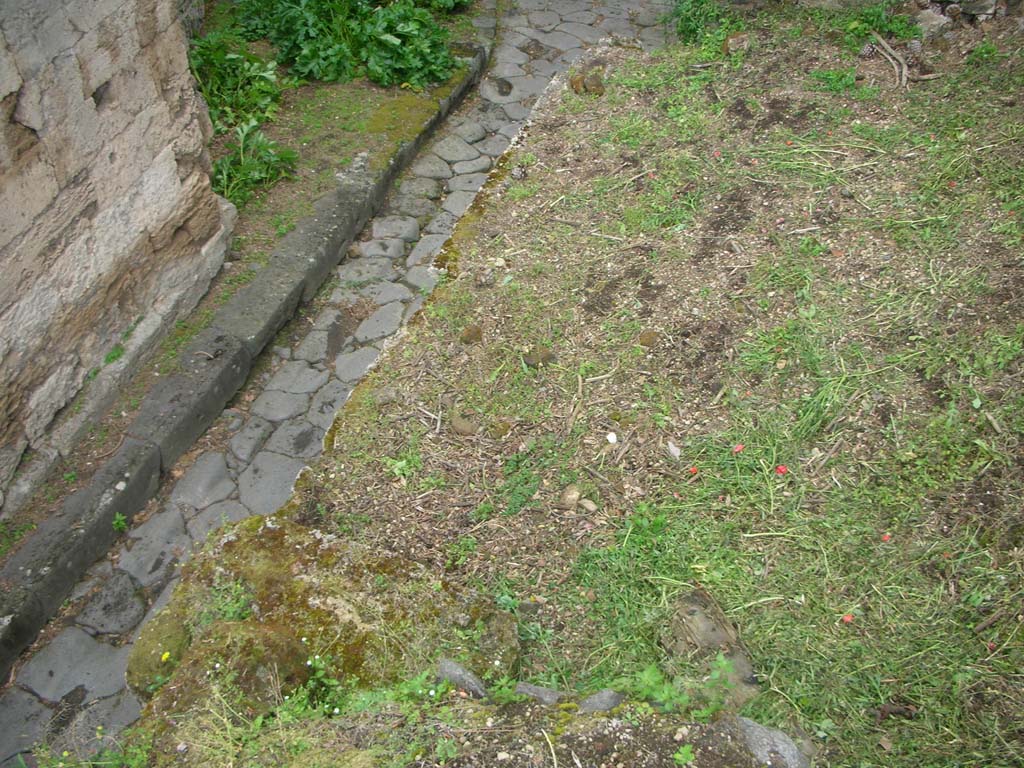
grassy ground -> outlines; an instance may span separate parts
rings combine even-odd
[[[832,18],[786,12],[748,20],[749,48],[722,61],[709,46],[678,46],[660,54],[609,51],[603,96],[560,92],[508,158],[444,255],[451,271],[419,319],[356,393],[332,432],[333,447],[310,473],[286,517],[351,541],[382,559],[416,565],[440,594],[480,596],[516,616],[520,653],[516,669],[482,674],[501,692],[513,678],[580,692],[611,685],[645,694],[669,681],[693,695],[708,684],[689,660],[671,655],[671,618],[680,597],[699,587],[714,597],[749,649],[761,692],[743,712],[813,741],[822,766],[1012,766],[1024,761],[1024,519],[1021,515],[1024,345],[1021,298],[1024,174],[1021,41],[998,26],[925,53],[941,77],[898,89],[885,59],[858,60]],[[457,764],[461,736],[444,729],[451,708],[424,701],[423,679],[342,697],[342,718],[323,719],[281,701],[268,717],[242,718],[214,698],[177,719],[205,765],[275,764],[282,756],[375,746],[382,764]]]

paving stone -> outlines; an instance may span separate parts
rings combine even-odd
[[[308,362],[316,362],[324,359],[326,355],[328,344],[328,333],[325,331],[320,331],[314,330],[309,332],[296,349],[294,354],[296,359],[304,360]],[[385,283],[389,285],[392,283]]]
[[[564,51],[580,47],[581,41],[578,37],[563,31],[557,31],[547,32],[536,30],[532,30],[524,34],[542,44],[557,51]]]
[[[506,78],[512,76],[522,76],[527,74],[522,65],[509,62],[504,63],[497,63],[487,71],[488,76]]]
[[[241,521],[251,516],[249,510],[239,502],[234,500],[227,500],[211,506],[201,512],[188,522],[187,526],[188,534],[196,544],[201,546],[206,540],[211,532],[217,529],[226,523]]]
[[[336,374],[342,383],[350,383],[358,381],[369,370],[379,357],[379,351],[371,347],[363,347],[352,352],[340,354],[337,358],[335,364]]]
[[[453,165],[453,172],[459,175],[463,175],[482,172],[486,172],[490,170],[492,163],[491,157],[482,154],[474,160],[458,162]]]
[[[544,77],[551,78],[555,75],[568,69],[568,65],[563,62],[552,62],[545,60],[537,60],[530,66],[533,74]]]
[[[105,581],[109,577],[113,571],[113,567],[111,563],[108,559],[104,558],[89,568],[86,573],[79,581],[76,585],[70,596],[70,600],[73,602],[77,601],[84,597]]]
[[[425,303],[425,297],[419,296],[407,305],[406,304],[405,318],[404,322],[407,322],[413,318],[423,307]]]
[[[480,153],[459,136],[453,135],[449,135],[440,140],[432,147],[432,151],[443,160],[449,163],[475,159]]]
[[[298,416],[308,408],[309,400],[309,394],[290,393],[281,391],[265,391],[256,399],[251,408],[253,413],[271,422],[280,422]]]
[[[409,267],[415,266],[423,262],[430,262],[441,250],[449,237],[445,235],[424,235],[413,249],[406,260],[406,265]]]
[[[403,308],[400,302],[392,302],[381,307],[359,325],[354,334],[355,341],[362,344],[384,338],[396,332],[401,324]]]
[[[326,382],[329,375],[325,372],[321,372],[314,369],[305,361],[290,361],[283,364],[266,386],[266,390],[273,391],[279,391],[298,394],[310,394],[316,391]]]
[[[479,123],[470,120],[462,123],[453,129],[453,133],[467,142],[471,144],[475,143],[485,138],[487,134],[486,130]]]
[[[509,103],[518,101],[520,97],[515,94],[511,82],[511,78],[495,78],[487,77],[479,84],[479,93],[482,98],[495,103],[503,105]]]
[[[594,12],[587,10],[580,10],[582,11],[577,11],[565,13],[562,16],[563,21],[568,22],[573,22],[581,24],[592,25],[598,18]]]
[[[506,28],[525,27],[530,27],[530,21],[526,13],[517,13],[515,14],[509,14],[502,18],[502,26]]]
[[[566,22],[561,24],[556,28],[558,32],[566,33],[586,43],[596,43],[607,35],[603,31],[589,25],[573,22]]]
[[[78,686],[83,686],[87,699],[111,696],[125,687],[125,673],[130,646],[115,647],[93,638],[84,631],[76,627],[68,627],[40,649],[18,672],[17,683],[48,701],[57,702]]]
[[[185,507],[194,510],[202,509],[231,495],[235,490],[235,485],[231,477],[223,454],[219,452],[204,452],[175,485],[169,500],[175,504],[186,514]]]
[[[438,156],[431,154],[427,154],[414,163],[410,169],[412,174],[419,177],[430,179],[438,179],[442,180],[450,177],[452,173],[448,164]]]
[[[518,121],[523,121],[529,116],[531,112],[530,108],[518,103],[509,103],[502,106],[508,117],[514,124]],[[519,125],[515,125],[515,129],[511,135],[506,131],[510,126],[506,125],[499,131],[502,135],[513,136],[518,132]]]
[[[558,61],[563,62],[568,64],[572,64],[581,59],[585,55],[586,51],[582,48],[573,48],[575,49],[570,49],[564,52],[558,57]]]
[[[143,524],[131,531],[131,548],[123,547],[118,558],[117,567],[130,574],[144,587],[148,588],[161,584],[171,575],[174,565],[187,555],[191,543],[187,537],[183,515],[170,503]]]
[[[476,192],[466,191],[454,191],[448,195],[443,204],[443,209],[460,218],[473,202],[476,196]]]
[[[537,29],[549,31],[562,22],[561,16],[557,12],[546,10],[533,11],[528,14],[528,19],[529,25]]]
[[[399,188],[400,194],[413,196],[424,197],[431,199],[438,199],[441,194],[441,186],[437,179],[418,177],[414,177],[406,179],[402,182]]]
[[[306,461],[262,450],[239,478],[239,489],[241,502],[254,514],[263,515],[271,514],[281,507],[290,497],[294,483],[299,473],[306,465]]]
[[[288,347],[278,346],[274,346],[273,351],[274,355],[282,359],[286,360],[291,358],[291,351]]]
[[[527,19],[526,23],[517,25],[505,25],[502,36],[502,42],[521,50],[523,46],[531,42],[531,38],[526,36],[523,32],[529,31],[530,27]]]
[[[268,441],[265,447],[267,451],[298,458],[312,458],[319,455],[322,451],[322,445],[323,431],[303,418],[299,418],[281,424]]]
[[[393,280],[397,278],[392,261],[384,258],[375,258],[365,259],[361,258],[347,261],[337,268],[338,281],[343,285],[350,284],[358,284],[369,281],[381,279]]]
[[[387,216],[374,219],[372,226],[373,238],[394,238],[409,242],[414,242],[418,239],[420,227],[415,218],[407,216]]]
[[[510,142],[509,138],[500,134],[497,134],[486,139],[476,145],[480,150],[482,154],[494,158],[500,156],[507,148]]]
[[[351,391],[350,387],[346,386],[336,379],[331,379],[314,397],[310,408],[306,416],[307,420],[326,432],[330,429],[337,413],[346,401]]]
[[[358,247],[362,256],[366,258],[376,258],[380,257],[384,258],[393,259],[401,257],[404,253],[405,241],[397,238],[389,238],[385,239],[375,239],[360,243]]]
[[[75,622],[91,634],[102,634],[119,635],[127,633],[141,621],[147,610],[146,601],[140,593],[139,586],[129,574],[119,569],[113,572],[102,587],[89,601],[75,618]]]
[[[0,698],[0,763],[28,750],[42,739],[53,712],[35,696],[12,685]],[[11,765],[18,765],[16,760]]]
[[[369,299],[379,305],[383,305],[395,301],[405,301],[412,298],[412,294],[407,287],[399,283],[382,282],[365,286],[359,290],[359,294],[364,297]],[[420,243],[424,242],[421,238]]]
[[[505,64],[512,64],[521,65],[530,62],[530,56],[510,43],[506,42],[496,47],[494,53],[494,60],[499,66]]]
[[[530,76],[506,78],[513,86],[512,93],[514,97],[511,101],[520,101],[526,98],[535,97],[543,92],[550,82],[550,78],[535,75]]]
[[[441,211],[424,229],[425,234],[442,234],[447,237],[451,234],[458,219],[450,213],[446,211]]]
[[[613,17],[609,17],[597,22],[596,27],[607,34],[631,39],[635,35],[635,30],[633,26],[628,20]]]
[[[429,198],[404,195],[398,195],[390,201],[387,208],[387,212],[391,214],[412,217],[418,220],[422,218],[431,216],[436,210],[436,204]]]
[[[638,38],[641,42],[641,46],[643,50],[648,51],[656,50],[662,47],[666,44],[666,38],[664,30],[657,28],[648,28],[640,31]]]
[[[142,705],[138,698],[127,689],[92,703],[76,715],[67,727],[49,745],[52,753],[59,754],[66,751],[80,759],[91,757],[102,749],[116,750],[120,746],[117,736],[140,717]]]
[[[429,291],[433,289],[437,282],[438,278],[436,272],[424,266],[417,266],[409,269],[404,279],[408,284],[421,291]]]
[[[333,307],[326,307],[318,314],[312,326],[313,330],[323,331],[327,331],[338,321],[341,316],[341,311]]]
[[[244,463],[248,463],[259,450],[274,428],[271,422],[254,415],[237,434],[230,441],[229,446],[234,455]]]

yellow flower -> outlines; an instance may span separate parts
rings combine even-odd
[[[170,659],[171,655],[169,651],[165,651],[161,656],[161,662],[166,662]]]

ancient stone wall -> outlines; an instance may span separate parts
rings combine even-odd
[[[84,416],[108,402],[141,356],[175,320],[194,306],[221,265],[234,212],[210,190],[205,143],[210,134],[209,119],[190,78],[180,12],[194,19],[197,2],[177,0],[0,0],[0,509],[9,513],[18,494],[11,480],[28,447],[44,466],[71,450],[84,427]],[[78,395],[74,414],[66,407]]]

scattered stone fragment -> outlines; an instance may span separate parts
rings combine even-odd
[[[566,696],[564,693],[556,690],[539,686],[524,682],[518,682],[514,693],[529,697],[547,706],[554,706]]]
[[[372,347],[365,347],[349,353],[343,353],[336,358],[335,369],[337,377],[343,382],[349,383],[358,381],[373,365],[378,359],[380,351]]]
[[[123,689],[129,646],[115,647],[94,638],[78,627],[71,627],[64,630],[42,648],[22,667],[17,676],[18,684],[50,702],[57,702],[78,686],[84,687],[86,699],[108,697]]]
[[[460,335],[460,342],[467,345],[478,343],[482,340],[483,334],[481,326],[477,324],[472,324],[463,329]]]
[[[479,431],[479,426],[473,421],[458,414],[453,414],[451,418],[451,425],[454,432],[462,436],[471,436],[476,435]]]
[[[400,258],[404,253],[405,241],[397,238],[383,238],[370,240],[359,244],[359,248],[361,256],[367,258],[384,258],[393,259]]]
[[[646,329],[639,334],[638,343],[642,346],[650,348],[656,345],[660,337],[660,335],[658,331],[650,329]]]
[[[291,393],[279,391],[265,391],[254,402],[251,409],[253,413],[271,422],[280,422],[298,416],[307,409],[309,402],[309,394]]]
[[[229,447],[236,457],[244,463],[248,463],[259,450],[265,441],[273,431],[274,427],[272,423],[257,416],[253,416],[237,434],[230,440]]]
[[[374,219],[372,227],[373,237],[379,239],[397,239],[407,242],[415,242],[419,236],[419,224],[415,218],[407,216],[387,216],[380,218]]]
[[[306,361],[290,361],[283,364],[266,386],[267,391],[279,391],[297,394],[310,394],[318,390],[327,381],[328,373],[315,370]]]
[[[599,509],[596,503],[589,499],[584,498],[580,499],[579,506],[589,513],[594,513]]]
[[[322,452],[321,443],[324,432],[303,418],[298,418],[281,424],[265,445],[265,449],[280,454],[301,458],[313,458]]]
[[[479,678],[456,662],[448,659],[443,659],[439,662],[437,675],[438,681],[445,681],[474,698],[485,698],[487,693],[483,683]]]
[[[239,478],[239,490],[241,502],[254,514],[263,515],[272,514],[289,499],[296,478],[305,465],[304,460],[265,451],[261,451]]]
[[[627,698],[622,694],[610,689],[603,689],[581,701],[579,705],[579,711],[582,713],[589,713],[607,711],[611,710],[618,706]]]
[[[556,358],[555,354],[549,349],[544,347],[533,347],[523,355],[523,362],[531,368],[535,368],[552,363]]]
[[[393,302],[382,306],[359,325],[354,334],[356,342],[362,344],[378,340],[391,335],[397,331],[401,324],[404,308],[400,302]]]
[[[146,613],[146,602],[140,593],[139,586],[128,573],[121,570],[115,570],[102,587],[89,601],[83,609],[75,618],[75,622],[92,635],[101,634],[120,635],[126,633],[136,626]]]
[[[182,508],[201,509],[226,498],[234,492],[236,486],[230,476],[224,454],[217,452],[207,452],[202,454],[175,485],[170,498],[171,502]],[[244,433],[244,429],[232,437],[232,443]]]
[[[562,509],[570,510],[575,509],[581,498],[582,494],[580,487],[575,484],[570,484],[561,493],[558,506]]]
[[[488,435],[493,439],[501,439],[507,436],[512,431],[512,424],[509,422],[504,420],[500,420],[493,423],[488,427]]]
[[[186,533],[183,517],[174,505],[169,505],[131,532],[131,548],[123,547],[118,559],[118,568],[130,574],[144,587],[149,588],[161,585],[171,574],[176,563],[190,552],[191,542]]]
[[[228,500],[211,506],[201,512],[187,523],[187,531],[195,543],[200,545],[205,542],[211,532],[228,523],[238,522],[247,518],[253,514],[244,506],[235,500]]]

